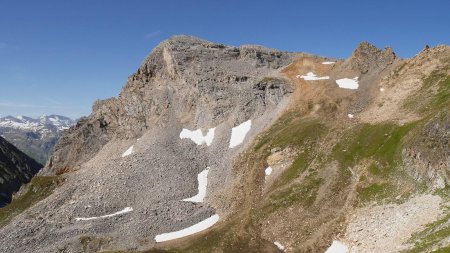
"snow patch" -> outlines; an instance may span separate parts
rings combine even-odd
[[[329,76],[318,77],[317,75],[312,72],[309,72],[305,75],[300,75],[302,76],[298,75],[295,77],[300,78],[301,78],[305,80],[322,80],[329,79]]]
[[[265,171],[265,175],[268,176],[272,173],[273,170],[270,166],[266,168]]]
[[[349,116],[347,117],[351,119],[354,118],[354,115],[349,113],[347,116]]]
[[[383,88],[378,89],[382,92],[384,92],[386,90]]]
[[[332,245],[324,252],[327,253],[345,253],[349,252],[349,250],[347,246],[341,242],[336,240],[335,239],[332,243]]]
[[[188,138],[198,145],[206,144],[207,146],[211,145],[214,138],[215,130],[215,128],[210,128],[205,136],[203,134],[201,129],[198,129],[193,131],[186,129],[183,128],[180,134],[180,139]]]
[[[232,129],[231,137],[229,145],[229,148],[233,148],[239,145],[244,141],[245,137],[250,130],[251,128],[251,120],[249,120],[233,128]]]
[[[282,244],[277,241],[274,242],[274,243],[277,247],[278,249],[284,251],[285,249],[285,248]]]
[[[128,213],[134,210],[133,209],[132,207],[127,207],[122,210],[115,213],[101,216],[97,217],[81,218],[75,218],[76,221],[85,221],[98,219],[107,218],[123,214]]]
[[[324,65],[328,65],[333,64],[336,62],[330,61],[326,61],[321,63]]]
[[[358,89],[359,85],[358,81],[358,77],[356,77],[352,79],[348,78],[345,78],[336,80],[337,85],[341,88],[350,89]]]
[[[126,150],[122,155],[122,157],[125,157],[133,153],[133,150],[134,146],[132,146]]]
[[[209,170],[210,169],[206,169],[199,173],[197,178],[198,180],[198,194],[190,198],[184,199],[183,200],[183,201],[187,201],[200,203],[203,202],[206,195],[207,185],[207,177]]]
[[[161,234],[156,236],[155,239],[156,242],[160,242],[167,241],[180,238],[194,234],[200,232],[209,228],[215,224],[219,219],[219,215],[216,214],[194,225],[184,229],[178,231],[166,233]]]

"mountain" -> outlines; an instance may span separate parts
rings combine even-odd
[[[40,163],[45,164],[49,155],[52,151],[54,146],[62,134],[64,130],[66,130],[76,122],[67,117],[56,115],[52,115],[48,116],[44,115],[37,119],[29,118],[31,117],[19,116],[15,117],[11,116],[0,118],[0,136],[6,139],[28,155]]]
[[[9,213],[7,221],[0,219],[0,247],[8,252],[120,252],[346,252],[430,252],[434,250],[448,250],[450,234],[449,214],[450,144],[450,46],[427,47],[410,59],[399,59],[391,48],[379,49],[367,42],[360,43],[347,59],[335,59],[302,53],[285,52],[252,45],[236,47],[205,41],[191,36],[174,36],[158,45],[128,79],[118,97],[94,102],[92,113],[64,132],[48,162],[34,182],[13,200],[12,206],[27,203],[21,212]],[[50,181],[43,191],[29,191],[43,179]],[[31,204],[25,201],[37,194],[39,198]]]
[[[20,186],[23,184],[28,183],[31,179],[43,166],[19,150],[9,143],[4,139],[0,137],[0,207],[4,206],[11,201],[11,194],[19,190]]]

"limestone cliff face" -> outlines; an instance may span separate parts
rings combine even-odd
[[[30,181],[31,179],[42,167],[40,164],[20,151],[0,136],[0,208],[11,201],[11,194],[19,189],[21,185],[26,183]]]
[[[80,120],[76,126],[70,129],[55,147],[55,151],[42,174],[56,174],[72,170],[78,165],[90,159],[107,141],[118,138],[124,139],[137,137],[155,125],[162,126],[173,120],[203,127],[216,125],[226,119],[238,123],[251,117],[261,115],[267,106],[274,105],[292,88],[281,78],[261,78],[292,62],[293,54],[273,50],[258,46],[231,47],[205,41],[189,36],[175,36],[157,46],[134,74],[130,76],[122,91],[118,97],[96,102],[93,107],[93,113],[88,117]]]

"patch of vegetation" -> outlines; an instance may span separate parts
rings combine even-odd
[[[64,180],[60,177],[54,176],[37,176],[32,179],[30,183],[26,185],[26,192],[17,198],[13,199],[13,201],[8,205],[0,209],[0,227],[5,225],[13,218],[35,204],[50,195],[57,186],[61,184]]]
[[[383,170],[380,168],[379,167],[376,163],[372,163],[368,168],[368,171],[373,175],[378,176],[382,176],[383,174]]]
[[[366,202],[373,201],[381,199],[384,199],[390,196],[391,196],[392,192],[394,192],[394,187],[388,183],[375,183],[365,187],[358,187],[357,189],[358,197],[361,202]]]
[[[437,93],[432,99],[429,106],[433,108],[444,109],[442,108],[447,108],[450,104],[450,76],[446,75],[446,77],[442,76],[442,78],[438,85],[438,89]]]
[[[258,151],[262,148],[267,146],[284,148],[289,146],[294,147],[302,146],[305,142],[319,138],[322,134],[326,132],[326,126],[315,119],[301,118],[297,112],[290,112],[281,117],[263,136],[258,142],[254,149]]]
[[[333,149],[332,154],[332,158],[338,161],[341,167],[346,168],[355,166],[360,161],[363,159],[369,158],[377,162],[376,169],[375,167],[369,168],[370,171],[384,177],[388,176],[398,164],[400,160],[400,156],[402,140],[406,135],[416,124],[415,123],[411,123],[402,126],[398,126],[394,124],[383,124],[375,125],[365,124],[357,126],[351,129]]]
[[[282,149],[289,147],[295,150],[300,150],[300,152],[290,167],[283,172],[274,184],[272,188],[276,188],[285,185],[300,175],[307,167],[314,158],[312,150],[317,142],[324,134],[327,130],[326,126],[315,119],[307,118],[302,118],[295,112],[291,112],[286,114],[263,135],[254,148],[255,152],[262,152],[268,156],[271,148],[276,147]]]
[[[303,153],[298,155],[292,164],[279,176],[275,182],[272,187],[272,189],[275,189],[284,185],[296,178],[298,178],[302,172],[304,172],[307,167],[308,166],[311,159],[309,153]]]
[[[432,251],[432,253],[446,253],[450,252],[450,246],[448,246]]]
[[[407,250],[403,252],[407,253],[429,252],[432,247],[436,245],[441,241],[446,239],[450,237],[450,224],[447,223],[450,219],[450,214],[448,209],[447,214],[440,219],[432,223],[427,225],[426,229],[420,232],[413,234],[409,242],[415,244],[413,249]],[[449,252],[447,251],[436,251],[439,252]],[[440,249],[442,250],[446,248]]]
[[[450,69],[450,67],[445,68],[440,70],[436,70],[431,73],[428,77],[423,80],[423,84],[420,90],[413,95],[407,99],[403,106],[421,113],[430,115],[435,113],[435,112],[450,107],[450,76],[447,74]]]
[[[314,173],[309,175],[303,180],[299,183],[296,183],[287,188],[276,191],[271,194],[268,199],[263,206],[261,210],[262,217],[282,208],[286,208],[291,206],[295,204],[299,204],[305,208],[309,207],[313,204],[316,199],[318,191],[324,180],[320,178]]]

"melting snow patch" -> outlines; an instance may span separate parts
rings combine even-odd
[[[203,134],[201,130],[202,129],[198,129],[194,131],[193,131],[186,129],[182,129],[182,130],[180,134],[180,139],[188,138],[198,145],[206,144],[207,146],[211,146],[214,136],[215,132],[215,128],[210,128],[205,136]]]
[[[335,239],[332,243],[332,245],[324,252],[327,253],[345,253],[349,252],[349,250],[347,246],[341,242],[336,240]]]
[[[206,195],[207,185],[207,177],[209,170],[207,169],[198,174],[198,194],[192,197],[187,199],[183,199],[183,201],[197,202],[199,203],[203,202],[204,199]]]
[[[130,148],[125,151],[122,155],[122,157],[125,157],[133,153],[133,147],[135,146],[131,146]]]
[[[329,79],[329,76],[319,77],[317,77],[313,72],[309,72],[305,75],[297,75],[297,78],[301,78],[305,80],[322,80]]]
[[[356,77],[352,79],[348,78],[345,78],[336,80],[337,85],[341,88],[350,89],[358,89],[359,85],[358,81],[358,77]]]
[[[133,208],[131,207],[127,207],[122,210],[118,212],[112,214],[100,216],[98,217],[80,218],[75,218],[76,221],[85,221],[98,219],[107,218],[123,214],[133,211]]]
[[[265,175],[268,176],[272,173],[273,170],[270,166],[266,168],[265,171]]]
[[[354,119],[354,115],[349,113],[348,116],[348,118],[352,119],[353,117]]]
[[[251,128],[251,120],[249,120],[245,122],[236,127],[232,128],[231,139],[230,138],[229,148],[233,148],[241,144],[244,140],[246,135],[249,131]]]
[[[333,64],[336,62],[328,61],[324,61],[326,62],[322,62],[322,64],[327,65]]]
[[[184,229],[178,231],[161,234],[156,236],[155,239],[156,242],[160,242],[167,241],[180,238],[194,234],[202,231],[207,229],[215,224],[219,219],[219,215],[216,214],[194,225]]]
[[[283,251],[285,250],[285,247],[280,243],[276,241],[274,243],[278,248],[279,249]]]

